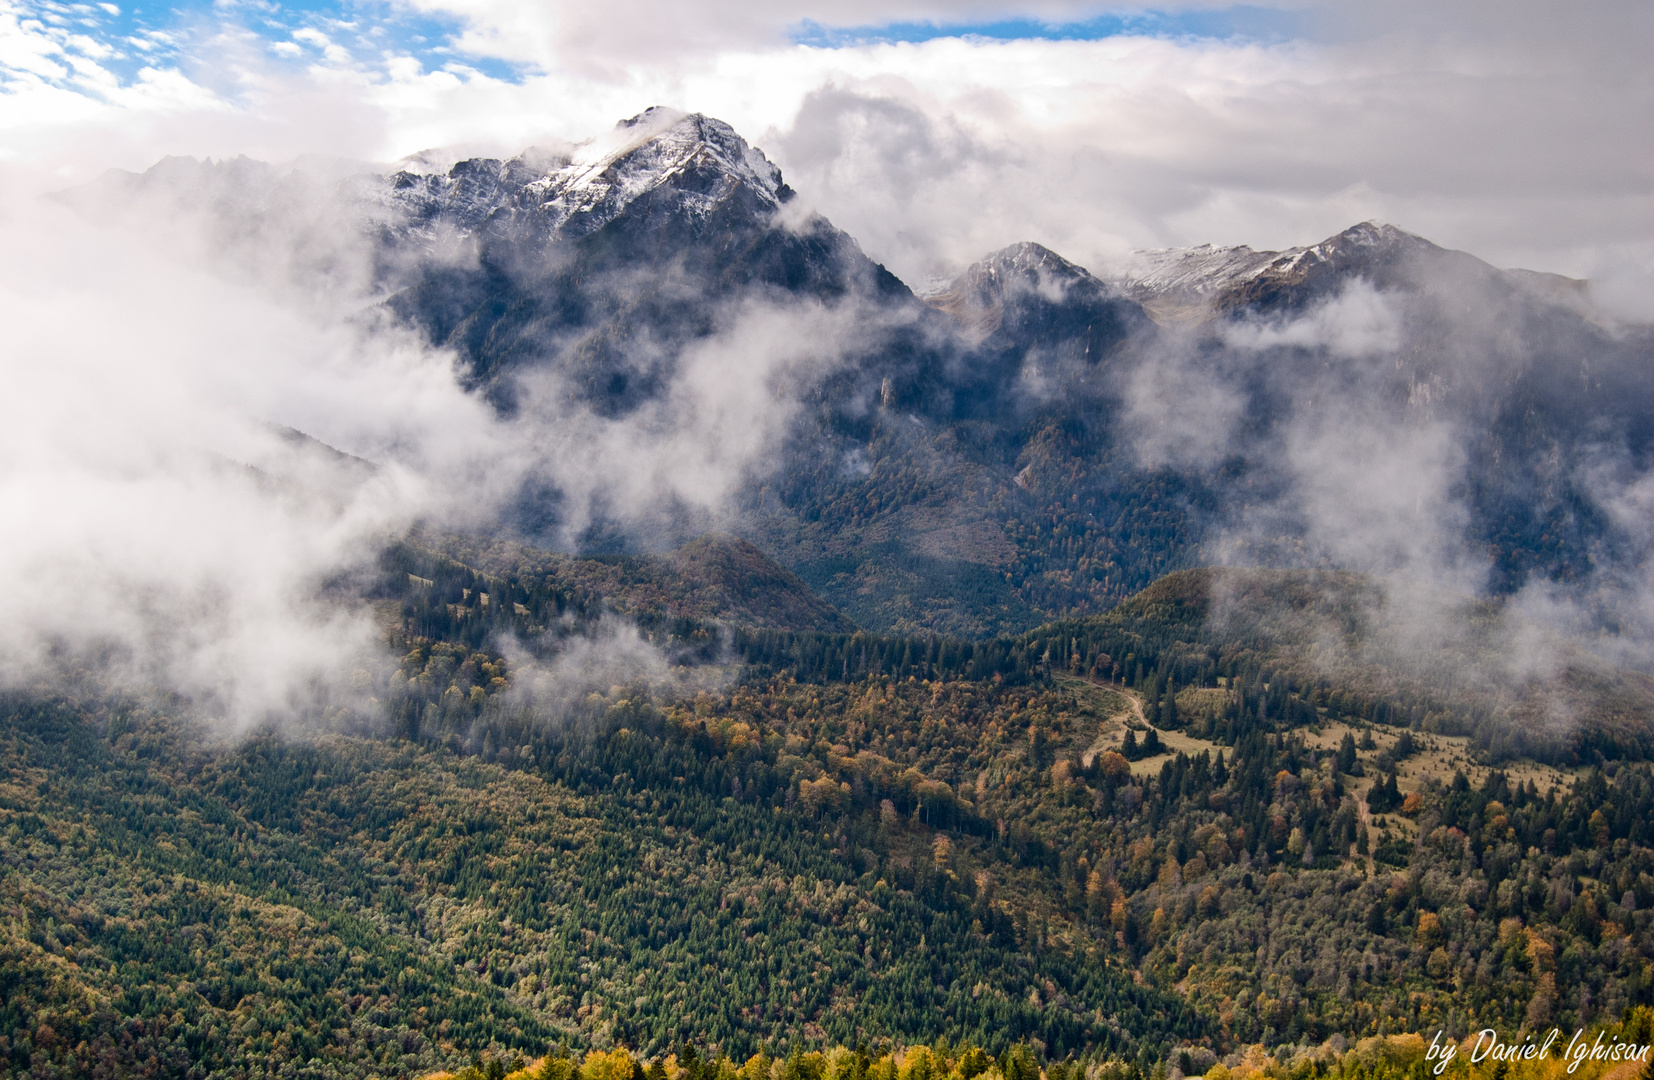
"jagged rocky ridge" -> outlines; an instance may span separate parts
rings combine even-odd
[[[1418,288],[1428,284],[1439,287],[1454,278],[1476,282],[1497,281],[1534,299],[1580,310],[1587,283],[1555,275],[1522,270],[1500,271],[1467,254],[1445,249],[1394,226],[1370,221],[1359,224],[1316,244],[1282,251],[1257,251],[1245,246],[1154,249],[1137,252],[1111,279],[1128,295],[1167,317],[1215,317],[1247,310],[1301,307],[1338,290],[1354,276],[1379,288]]]
[[[473,159],[456,163],[445,172],[430,173],[406,167],[391,174],[386,202],[403,213],[410,232],[418,233],[440,221],[475,227],[490,221],[507,229],[529,220],[548,237],[570,238],[590,234],[610,222],[635,201],[664,186],[674,188],[683,198],[681,209],[708,215],[738,190],[758,206],[773,210],[792,197],[777,168],[721,121],[656,107],[620,124],[611,137],[567,153],[534,149],[510,160]]]

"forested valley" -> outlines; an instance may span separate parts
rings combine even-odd
[[[1217,571],[1175,574],[1102,616],[1062,621],[1016,637],[972,641],[860,634],[748,548],[714,541],[672,559],[577,559],[418,537],[389,549],[363,599],[379,612],[395,661],[358,672],[361,695],[331,709],[319,734],[270,729],[226,742],[184,700],[109,691],[68,671],[57,688],[7,694],[0,723],[0,1032],[11,1075],[395,1076],[530,1063],[572,1076],[580,1053],[626,1049],[626,1076],[715,1068],[790,1076],[1079,1076],[1264,1071],[1405,1068],[1401,1033],[1608,1024],[1654,997],[1654,772],[1623,704],[1644,691],[1634,678],[1580,666],[1551,689],[1597,703],[1570,739],[1512,740],[1526,702],[1473,687],[1444,692],[1396,667],[1311,661],[1302,644],[1331,620],[1360,636],[1362,579],[1297,571],[1226,582],[1223,592],[1295,614],[1213,629]],[[581,681],[557,664],[576,645],[602,650],[624,632],[660,666],[624,682]]]

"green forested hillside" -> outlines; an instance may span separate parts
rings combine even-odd
[[[67,706],[10,702],[5,714],[6,1019],[16,1057],[182,1071],[187,1060],[234,1072],[300,1058],[351,1076],[428,1066],[491,1045],[538,1047],[554,1037],[655,1047],[694,1037],[740,1052],[803,1038],[1036,1038],[1054,1048],[1157,1052],[1204,1025],[1174,994],[1136,985],[1121,965],[1082,940],[1056,943],[1028,913],[994,910],[972,874],[949,873],[931,828],[902,814],[829,812],[817,788],[785,789],[757,739],[743,747],[738,721],[723,755],[643,732],[669,714],[626,700],[604,703],[599,729],[575,744],[541,734],[493,762],[402,742],[336,740],[298,747],[265,737],[233,750],[200,748],[196,733],[135,709],[80,714]]]
[[[836,628],[833,613],[788,624],[715,604],[640,605],[630,610],[651,640],[677,658],[700,663],[740,662],[750,674],[782,674],[805,681],[846,681],[872,675],[1042,683],[1061,672],[1120,682],[1145,696],[1148,720],[1160,721],[1165,697],[1192,688],[1227,689],[1216,707],[1188,718],[1201,736],[1231,745],[1246,732],[1288,729],[1325,720],[1412,726],[1423,732],[1470,736],[1475,751],[1489,762],[1527,756],[1566,765],[1654,755],[1654,678],[1614,667],[1576,648],[1557,646],[1561,662],[1545,676],[1506,675],[1502,653],[1526,628],[1495,605],[1467,599],[1432,610],[1438,642],[1415,646],[1406,623],[1387,620],[1392,602],[1379,582],[1356,574],[1316,571],[1198,569],[1173,573],[1102,615],[1054,621],[1019,635],[980,639],[852,633]],[[533,639],[539,648],[589,624],[610,607],[602,593],[529,568],[558,557],[529,552],[495,575],[419,546],[403,545],[390,555],[383,590],[401,603],[394,639],[458,642],[474,649],[502,634]],[[453,684],[463,694],[487,682],[472,672]],[[699,596],[679,584],[663,591]]]
[[[1253,1044],[1302,1046],[1435,1027],[1585,1025],[1654,998],[1654,773],[1617,743],[1577,743],[1575,772],[1494,767],[1404,684],[1297,668],[1287,623],[1238,641],[1211,639],[1211,575],[1175,576],[1106,615],[980,643],[745,627],[678,614],[645,633],[695,677],[535,696],[530,686],[556,677],[557,650],[597,625],[601,603],[544,576],[490,573],[411,547],[390,558],[379,596],[400,665],[367,681],[348,736],[214,739],[181,701],[13,694],[0,715],[0,1017],[8,1070],[39,1075],[403,1075],[551,1045],[631,1047],[652,1058],[690,1045],[736,1058],[830,1045],[978,1044],[996,1055],[1021,1042],[1037,1062],[1114,1060],[1146,1073]],[[1349,594],[1283,578],[1264,584],[1292,610],[1346,611]]]

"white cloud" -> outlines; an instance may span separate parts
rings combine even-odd
[[[687,347],[664,394],[619,420],[596,415],[586,407],[567,405],[573,395],[553,374],[531,371],[520,376],[522,407],[516,433],[537,448],[540,464],[555,481],[570,507],[569,537],[578,536],[594,510],[622,520],[647,521],[653,515],[685,507],[713,522],[728,514],[739,485],[773,466],[785,434],[810,391],[841,365],[845,356],[870,342],[880,315],[846,303],[834,306],[751,302],[724,311],[719,331]]]
[[[1287,320],[1269,321],[1248,320],[1225,326],[1222,333],[1225,343],[1232,347],[1253,351],[1280,347],[1325,348],[1334,356],[1344,358],[1365,358],[1394,352],[1402,346],[1403,320],[1392,301],[1365,281],[1356,279],[1334,296],[1296,317]]]
[[[687,349],[662,395],[624,418],[600,416],[576,403],[544,372],[524,378],[516,418],[504,419],[453,379],[454,356],[361,317],[374,299],[353,231],[305,203],[289,217],[281,191],[260,189],[246,198],[272,215],[261,221],[236,204],[205,224],[190,211],[215,205],[210,186],[186,175],[174,197],[152,199],[134,224],[93,226],[30,191],[30,177],[12,168],[0,218],[0,313],[9,333],[0,378],[15,409],[0,434],[0,587],[10,614],[0,630],[0,686],[61,677],[84,666],[141,686],[163,684],[191,696],[235,727],[289,711],[299,696],[339,690],[383,649],[363,608],[321,598],[326,580],[368,572],[380,547],[419,520],[433,527],[489,527],[529,481],[561,491],[565,527],[577,533],[596,512],[646,528],[685,513],[716,522],[742,480],[767,468],[800,401],[868,332],[868,318],[848,307],[739,305],[717,313],[718,332]],[[288,425],[381,465],[371,473],[282,439],[270,425]],[[325,284],[304,275],[315,264],[330,269]]]
[[[153,246],[89,229],[61,208],[31,200],[0,223],[0,240],[10,256],[0,270],[0,312],[9,336],[0,371],[12,407],[0,438],[0,581],[11,615],[0,629],[0,681],[59,680],[85,665],[119,673],[139,684],[164,681],[239,726],[288,708],[293,692],[362,662],[376,636],[363,614],[320,603],[317,593],[325,576],[368,561],[379,535],[404,526],[410,512],[433,503],[418,479],[395,467],[366,477],[286,444],[264,422],[319,420],[331,393],[357,390],[354,425],[374,428],[377,404],[430,373],[431,363],[392,339],[369,344],[278,307],[255,293],[158,257]]]
[[[824,50],[786,44],[787,29],[806,18],[837,26],[905,19],[956,21],[1026,15],[1061,20],[1095,13],[1080,4],[754,4],[628,2],[604,6],[447,0],[416,5],[465,20],[459,51],[442,70],[396,49],[342,51],[348,34],[301,29],[291,36],[330,50],[310,72],[264,64],[232,35],[195,31],[185,59],[80,103],[58,84],[69,67],[61,33],[0,16],[0,65],[35,76],[0,102],[0,132],[12,156],[85,175],[112,163],[138,168],[167,153],[291,157],[307,151],[388,161],[423,148],[461,142],[509,153],[537,140],[581,140],[655,103],[724,117],[777,158],[797,190],[899,273],[916,278],[1020,239],[1034,239],[1094,268],[1134,247],[1216,242],[1279,248],[1314,241],[1362,219],[1379,218],[1498,263],[1626,280],[1607,295],[1634,295],[1654,251],[1654,205],[1642,120],[1654,99],[1654,84],[1634,45],[1650,35],[1647,5],[1609,2],[1562,16],[1548,4],[1388,5],[1380,16],[1361,6],[1327,2],[1302,9],[1306,38],[1275,43],[1130,37],[1091,41],[939,40]],[[530,65],[519,83],[483,76],[466,53]]]

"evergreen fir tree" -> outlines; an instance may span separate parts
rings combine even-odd
[[[1340,744],[1337,756],[1337,768],[1340,773],[1351,774],[1356,766],[1357,756],[1355,741],[1352,733],[1346,732]]]

